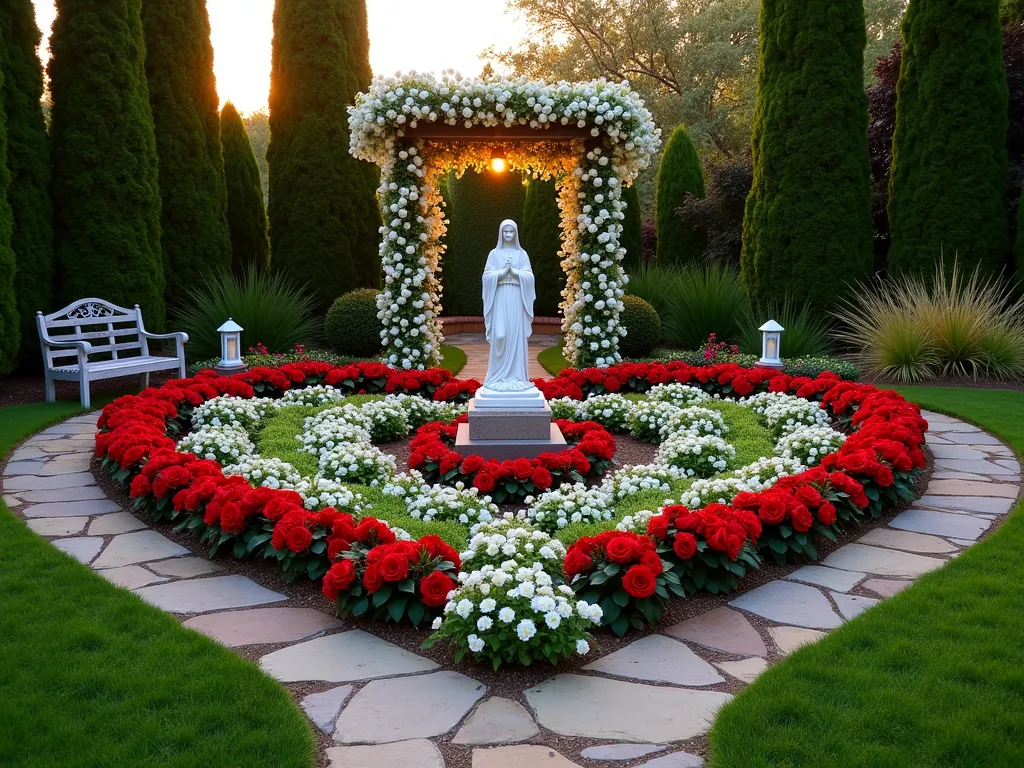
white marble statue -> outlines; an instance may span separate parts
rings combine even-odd
[[[518,228],[513,220],[504,220],[500,226],[497,245],[489,254],[482,277],[484,316],[487,340],[490,345],[487,374],[481,391],[476,396],[477,406],[514,407],[543,407],[544,399],[530,381],[528,371],[528,340],[532,332],[533,308],[536,294],[534,276],[528,255],[520,246]]]

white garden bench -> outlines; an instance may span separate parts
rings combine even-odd
[[[90,381],[140,374],[142,388],[148,387],[151,372],[177,369],[180,379],[186,376],[184,345],[189,339],[186,333],[153,334],[146,331],[139,305],[130,310],[97,298],[87,298],[75,302],[47,316],[37,311],[36,320],[43,354],[46,402],[55,401],[55,381],[79,381],[82,408],[90,408]],[[173,338],[176,342],[176,357],[150,355],[148,341]]]

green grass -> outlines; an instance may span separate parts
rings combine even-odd
[[[1024,512],[1021,503],[997,532],[939,570],[923,576],[915,585],[832,633],[826,640],[803,648],[762,675],[721,712],[710,735],[710,768],[776,766],[859,766],[884,768],[908,766],[1003,767],[1024,765],[1024,592]],[[1019,455],[1024,455],[1024,392],[922,387],[899,387],[900,393],[928,408],[968,420],[1008,441]]]
[[[189,768],[228,767],[307,768],[313,764],[314,744],[309,725],[283,689],[253,665],[201,635],[181,627],[175,619],[111,584],[30,532],[0,502],[0,724],[0,765],[16,768],[52,768],[74,766]],[[77,403],[60,402],[0,408],[0,457],[27,435],[80,412]]]
[[[451,372],[453,376],[457,376],[465,366],[467,361],[467,356],[464,350],[454,346],[443,344],[440,346],[442,357],[440,367],[445,369]]]
[[[542,367],[549,373],[554,376],[570,366],[563,354],[564,348],[564,339],[559,345],[550,347],[543,350],[538,354],[538,360]]]

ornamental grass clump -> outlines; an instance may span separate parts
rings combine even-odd
[[[955,260],[951,269],[946,269],[940,260],[930,278],[915,274],[903,274],[888,281],[862,285],[856,297],[849,300],[835,313],[841,324],[839,337],[857,350],[862,365],[872,375],[899,382],[914,382],[937,376],[960,378],[990,377],[1004,380],[1024,376],[1024,298],[1014,299],[1011,285],[995,277],[985,276],[977,266],[968,276]]]

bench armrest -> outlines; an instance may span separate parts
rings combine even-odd
[[[141,334],[148,339],[161,340],[168,340],[172,339],[183,343],[187,343],[189,339],[188,333],[182,332],[178,332],[161,334],[151,333],[141,328]]]
[[[54,339],[46,334],[40,334],[43,344],[49,347],[66,348],[77,348],[80,356],[89,354],[92,350],[92,344],[87,341],[59,341]]]

